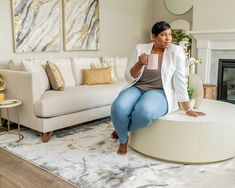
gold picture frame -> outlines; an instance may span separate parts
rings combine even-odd
[[[39,52],[45,52],[60,51],[61,47],[61,0],[11,0],[12,8],[12,14],[14,46],[14,50],[16,53]]]
[[[100,29],[99,24],[99,0],[85,0],[81,1],[75,0],[63,0],[63,17],[64,49],[65,51],[69,51],[98,50],[99,48]]]

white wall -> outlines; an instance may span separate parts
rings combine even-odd
[[[101,5],[100,9],[101,25],[100,24],[101,30],[101,45],[103,48],[102,54],[105,55],[117,56],[118,55],[125,55],[129,57],[134,48],[137,43],[143,43],[148,42],[151,30],[151,22],[152,12],[150,11],[152,6],[152,0],[100,0]]]
[[[235,1],[233,0],[224,0],[226,1],[220,0],[204,0],[206,1],[200,0],[194,0],[193,17],[193,30],[197,31],[198,30],[226,30],[235,29],[235,12],[234,14]]]
[[[141,43],[148,42],[150,34],[149,34],[152,21],[152,12],[150,11],[152,7],[152,0],[100,0],[100,50],[96,51],[86,51],[64,52],[62,49],[61,52],[47,53],[30,53],[18,54],[14,53],[12,27],[11,0],[0,0],[0,16],[1,20],[0,33],[0,63],[5,62],[10,59],[18,59],[36,57],[70,57],[74,56],[87,57],[113,56],[114,57],[118,56],[121,57],[130,57],[131,52],[134,48],[136,43]]]

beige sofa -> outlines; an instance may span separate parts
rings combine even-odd
[[[49,81],[44,68],[47,60],[40,60],[36,59],[16,61],[9,61],[6,69],[0,69],[0,74],[4,76],[7,88],[5,92],[7,99],[17,99],[21,100],[23,104],[20,106],[19,110],[20,124],[40,132],[43,141],[48,141],[52,132],[52,131],[96,119],[109,116],[111,104],[118,94],[128,83],[124,80],[124,72],[126,68],[127,58],[74,58],[62,59],[52,59],[51,61],[57,65],[65,81],[65,87],[64,91],[55,91],[50,89]],[[82,69],[87,69],[100,67],[108,65],[112,67],[112,74],[113,84],[88,85],[83,85]],[[11,122],[16,122],[16,117],[13,110],[10,117]],[[3,117],[6,118],[6,114],[3,113]]]

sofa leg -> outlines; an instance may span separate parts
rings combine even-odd
[[[51,137],[53,132],[49,132],[45,133],[40,133],[41,138],[43,142],[48,142],[50,138]]]

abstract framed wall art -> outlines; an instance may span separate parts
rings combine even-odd
[[[61,8],[61,0],[12,0],[12,6],[13,30],[15,51],[16,53],[33,52],[41,52],[60,51],[61,47],[61,14],[60,16]]]
[[[97,0],[63,0],[64,30],[64,47],[66,51],[83,50],[98,50],[99,48],[99,39],[100,35],[99,20],[99,1]]]

